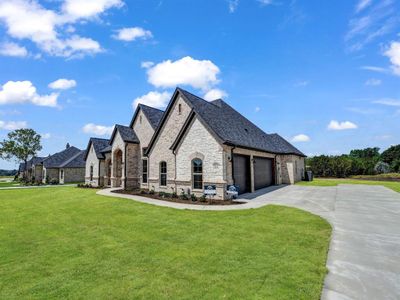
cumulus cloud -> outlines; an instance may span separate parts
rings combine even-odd
[[[73,20],[82,19],[89,19],[97,16],[103,13],[108,9],[115,7],[119,8],[123,6],[123,1],[119,0],[91,0],[87,1],[77,0],[65,0],[64,5],[63,3],[62,9],[65,15],[65,17],[70,18]]]
[[[26,48],[18,45],[18,44],[11,42],[5,42],[0,45],[0,55],[6,56],[19,57],[24,57],[28,56],[28,52]]]
[[[14,104],[31,103],[35,105],[42,106],[56,107],[59,94],[57,93],[52,93],[48,95],[39,95],[35,86],[29,81],[9,81],[3,85],[0,90],[0,105],[9,104]]]
[[[24,128],[28,127],[27,126],[27,122],[25,121],[1,121],[0,119],[0,129],[12,131],[13,130]]]
[[[349,121],[347,121],[339,122],[335,120],[332,120],[328,125],[328,130],[342,130],[355,129],[359,127],[354,123]]]
[[[213,100],[227,98],[228,96],[228,94],[223,90],[215,88],[210,90],[204,95],[204,99],[208,101],[212,101]]]
[[[384,53],[385,56],[389,57],[390,61],[392,64],[391,68],[396,75],[400,76],[400,42],[391,42],[390,46],[389,47]]]
[[[293,137],[292,137],[291,141],[294,142],[306,142],[310,141],[310,137],[307,135],[303,134],[299,134],[297,135]]]
[[[35,43],[38,48],[50,55],[66,57],[81,57],[88,54],[95,54],[102,51],[100,44],[92,39],[85,37],[81,37],[75,34],[70,30],[76,22],[94,18],[106,10],[112,7],[118,7],[122,5],[121,0],[93,0],[89,1],[71,0],[65,0],[60,13],[43,7],[37,1],[19,0],[4,0],[0,2],[0,20],[6,25],[7,34],[13,38],[21,40],[27,39]]]
[[[380,104],[388,106],[400,107],[400,100],[389,98],[385,98],[381,99],[373,101],[373,103],[378,104]]]
[[[98,125],[91,123],[87,123],[89,124],[84,125],[82,129],[84,133],[91,134],[98,136],[108,136],[112,134],[114,127],[115,126],[110,126]]]
[[[365,85],[370,86],[377,86],[381,85],[382,81],[383,80],[372,78],[368,79],[365,83]]]
[[[187,56],[175,61],[167,60],[157,64],[147,69],[148,82],[157,87],[170,88],[179,85],[189,85],[195,88],[205,90],[209,90],[211,86],[216,85],[219,81],[217,77],[221,70],[210,60],[196,60],[189,56]]]
[[[152,91],[142,96],[135,99],[134,100],[132,104],[134,109],[136,108],[139,103],[147,105],[153,107],[158,108],[162,108],[166,107],[172,95],[168,92],[163,92],[161,93],[156,91]]]
[[[149,39],[153,37],[151,31],[143,29],[144,28],[138,27],[132,27],[130,28],[124,28],[117,30],[116,34],[112,36],[115,39],[125,41],[134,41],[138,39]]]
[[[62,78],[52,82],[47,86],[52,89],[64,90],[72,88],[76,86],[77,85],[75,80],[64,79]]]

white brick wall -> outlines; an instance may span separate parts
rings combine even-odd
[[[191,165],[192,159],[199,158],[203,160],[203,182],[221,183],[225,183],[223,176],[224,172],[223,163],[223,151],[222,147],[201,123],[196,117],[178,148],[176,157],[177,171],[177,181],[191,181],[192,177]]]
[[[98,180],[99,168],[99,160],[96,155],[94,148],[92,144],[89,150],[89,152],[87,156],[85,168],[85,183],[87,184],[91,184],[95,186],[99,184]],[[93,179],[91,182],[90,179],[90,166],[93,166]]]

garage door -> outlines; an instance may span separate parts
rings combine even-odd
[[[271,159],[258,157],[254,157],[254,186],[256,190],[262,188],[267,187],[274,184],[273,165],[273,160]]]
[[[235,185],[239,186],[239,194],[250,192],[250,158],[249,156],[239,155],[234,155],[233,158],[233,168]]]

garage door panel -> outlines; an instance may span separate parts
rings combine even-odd
[[[239,186],[239,194],[250,192],[250,158],[249,156],[239,155],[234,155],[233,158],[233,166],[235,185]]]
[[[273,165],[273,159],[257,157],[255,157],[254,160],[254,187],[256,190],[270,186],[274,184]]]

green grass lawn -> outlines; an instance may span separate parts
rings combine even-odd
[[[95,195],[95,190],[63,187],[26,190],[5,190],[0,192],[0,299],[52,299],[56,298],[103,299],[312,299],[319,299],[326,270],[325,264],[331,231],[330,225],[321,218],[297,209],[271,205],[258,209],[222,212],[177,210],[149,205],[127,200]]]
[[[314,180],[310,182],[302,181],[295,184],[307,186],[335,186],[339,184],[355,184],[376,185],[382,185],[395,191],[400,193],[400,182],[386,181],[374,181],[370,180],[348,179],[334,179],[318,178],[314,178]]]
[[[12,181],[10,182],[4,182],[0,181],[0,188],[3,187],[13,187],[20,186],[20,184],[21,183]]]

